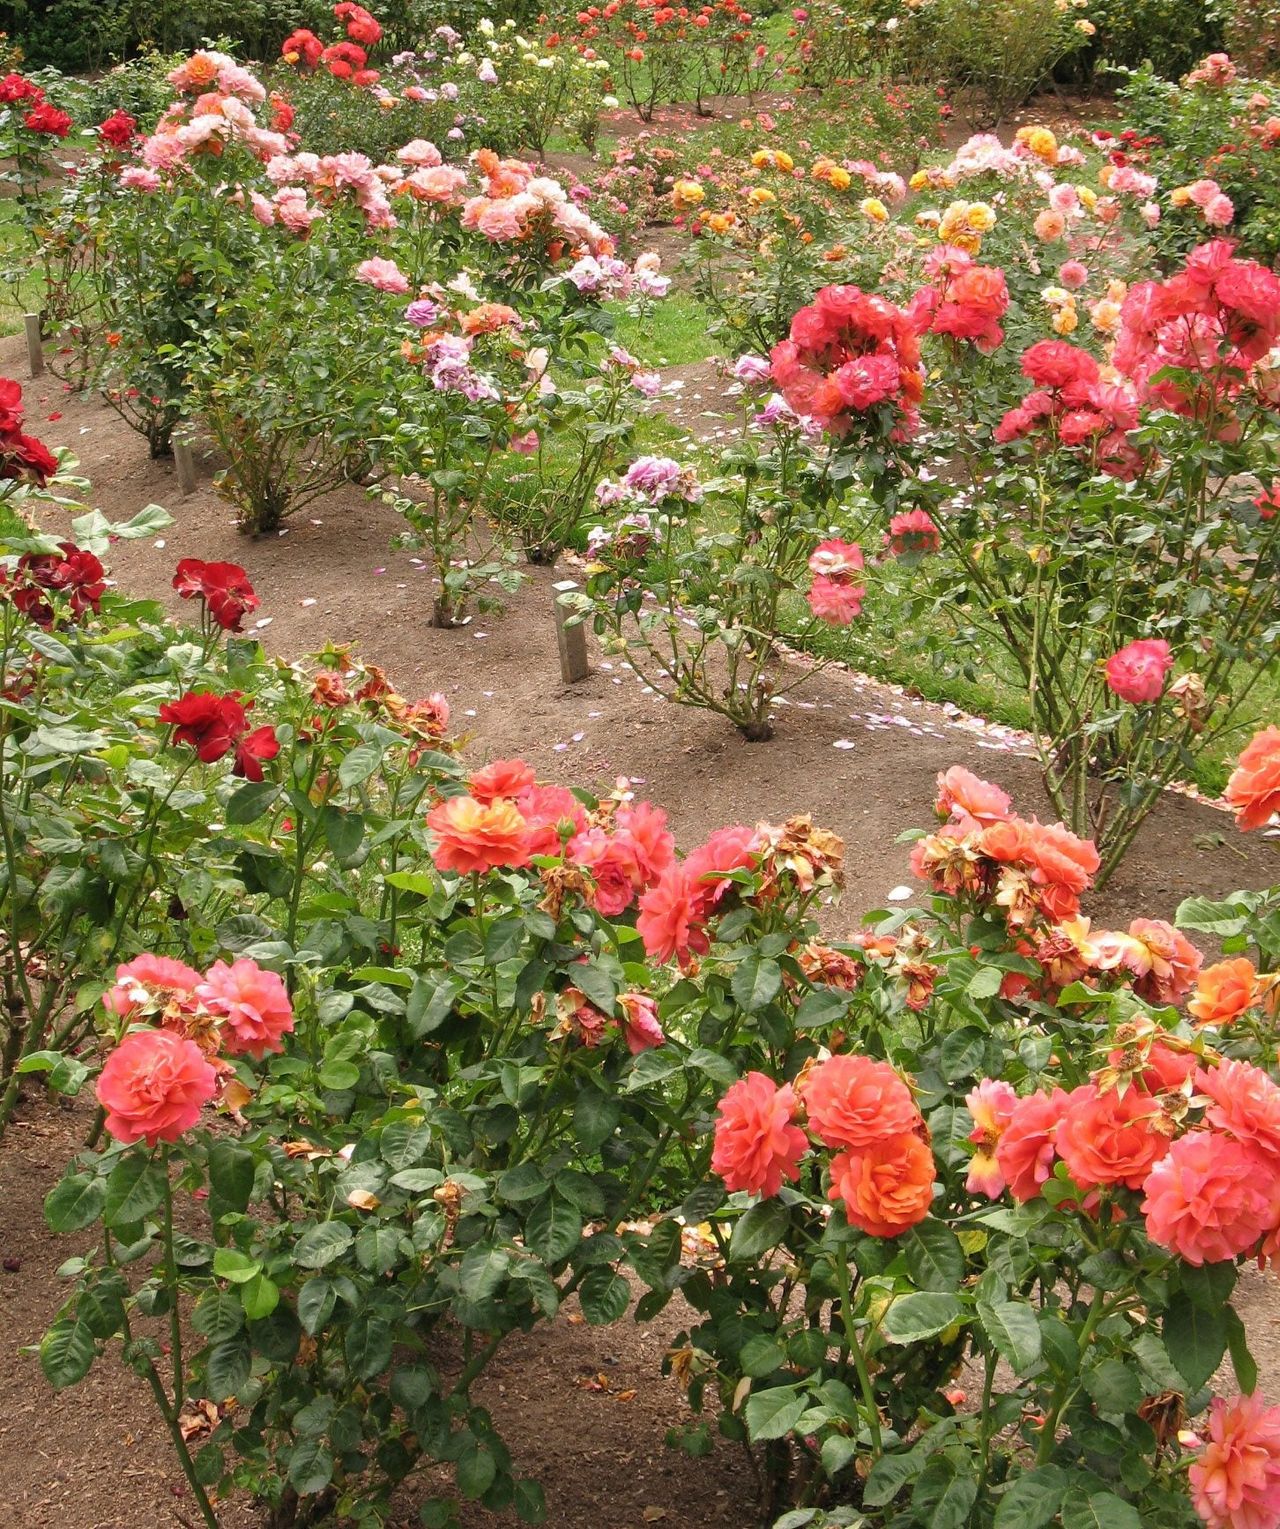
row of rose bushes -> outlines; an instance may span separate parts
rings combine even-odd
[[[998,649],[1025,696],[1055,810],[1102,848],[1105,879],[1167,783],[1240,734],[1275,644],[1276,276],[1219,238],[1197,246],[1167,281],[1152,279],[1163,223],[1139,144],[1097,139],[1099,190],[1075,179],[1086,156],[1044,128],[1020,129],[1011,148],[984,136],[907,182],[870,164],[819,157],[805,170],[776,147],[753,153],[740,213],[708,210],[701,181],[677,179],[674,206],[693,215],[727,329],[771,351],[739,358],[743,430],[709,482],[694,464],[647,456],[626,465],[637,410],[661,378],[602,337],[609,298],[648,303],[667,288],[651,256],[626,263],[577,195],[527,163],[480,150],[463,166],[417,139],[380,164],[356,153],[318,154],[296,142],[254,75],[223,54],[199,53],[170,72],[175,103],[145,138],[123,124],[77,177],[50,245],[63,263],[56,287],[93,303],[79,326],[81,352],[119,407],[162,449],[181,417],[198,416],[231,462],[219,482],[254,532],[345,483],[383,493],[406,516],[406,543],[427,551],[437,580],[436,623],[462,621],[469,600],[514,584],[513,531],[531,557],[550,561],[597,509],[611,513],[591,539],[591,583],[577,611],[669,697],[722,712],[752,738],[771,734],[781,633],[796,625],[796,593],[809,596],[801,641],[860,614],[869,539],[919,564],[915,612],[957,624],[940,650]],[[864,231],[814,255],[803,221],[842,202]],[[1213,226],[1231,217],[1230,198],[1206,181],[1181,200]],[[1033,237],[1062,261],[1050,287]],[[289,50],[323,70],[319,38]],[[992,198],[928,204],[962,186]],[[732,289],[715,288],[717,259],[733,272]],[[1170,570],[1153,592],[1150,567]]]
[[[1223,939],[1227,959],[1208,966],[1182,932],[1158,919],[1104,931],[1082,914],[1098,851],[1065,827],[1020,818],[1005,792],[956,767],[939,779],[939,827],[912,851],[924,898],[833,944],[814,916],[841,878],[843,844],[806,818],[725,828],[680,857],[662,813],[621,784],[605,798],[544,783],[519,759],[468,770],[450,745],[444,698],[405,699],[376,668],[336,649],[307,664],[269,663],[240,629],[259,598],[238,566],[183,559],[173,581],[202,617],[186,630],[110,593],[99,555],[120,529],[88,515],[69,541],[11,538],[4,563],[0,831],[4,851],[7,1113],[36,1076],[63,1093],[95,1092],[102,1122],[47,1201],[49,1225],[82,1241],[62,1271],[74,1286],[39,1355],[49,1381],[67,1387],[115,1348],[150,1388],[206,1524],[236,1490],[258,1496],[274,1522],[385,1522],[395,1492],[429,1461],[452,1471],[451,1490],[412,1484],[427,1523],[454,1523],[459,1498],[540,1523],[547,1511],[470,1390],[503,1339],[553,1315],[571,1294],[594,1325],[622,1319],[640,1280],[642,1320],[680,1293],[697,1316],[667,1361],[722,1438],[751,1447],[767,1484],[763,1510],[788,1522],[1068,1523],[1256,1525],[1275,1513],[1280,1448],[1230,1296],[1242,1260],[1271,1258],[1280,1222],[1280,1093],[1274,1069],[1280,895],[1184,904],[1182,922]],[[1280,810],[1280,729],[1268,729],[1243,754],[1229,793],[1246,827]],[[10,504],[30,508],[35,446],[13,425],[5,461]],[[1209,1379],[1229,1354],[1243,1396],[1210,1402]],[[711,1426],[682,1436],[695,1453],[711,1446]]]

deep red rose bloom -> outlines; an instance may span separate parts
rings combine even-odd
[[[240,704],[238,692],[221,695],[207,691],[192,691],[175,702],[162,704],[158,713],[159,720],[175,727],[174,742],[193,746],[202,762],[211,763],[225,756],[244,735],[247,729],[246,709]]]
[[[185,558],[178,563],[173,580],[173,586],[183,599],[199,597],[203,599],[213,620],[224,630],[238,632],[242,630],[242,617],[260,607],[260,602],[243,567],[229,562],[207,562],[193,558]]]
[[[260,782],[263,778],[262,762],[274,759],[279,754],[280,746],[273,727],[264,725],[242,737],[237,744],[232,773],[252,782]]]
[[[97,556],[68,542],[62,542],[57,554],[34,555],[28,554],[18,560],[17,573],[41,589],[67,594],[73,615],[79,616],[89,609],[97,612],[105,588],[104,569]],[[35,620],[41,618],[29,610]]]
[[[24,123],[28,130],[47,136],[64,138],[71,128],[72,120],[69,114],[55,107],[52,103],[42,102],[27,113],[24,118]]]
[[[118,109],[98,126],[99,139],[117,148],[127,146],[132,140],[136,131],[136,120],[123,110]]]
[[[16,72],[11,72],[0,79],[0,106],[27,100],[37,103],[43,101],[44,97],[42,89]]]
[[[23,419],[22,392],[21,384],[11,379],[0,378],[0,433],[7,434],[19,432]]]

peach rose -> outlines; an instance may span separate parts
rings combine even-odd
[[[1195,993],[1186,1006],[1188,1011],[1200,1025],[1224,1025],[1230,1023],[1248,1010],[1255,1000],[1258,992],[1258,974],[1251,961],[1242,957],[1218,962],[1202,970],[1197,980]]]
[[[1209,1412],[1208,1441],[1189,1472],[1192,1501],[1198,1515],[1209,1529],[1261,1529],[1280,1522],[1280,1407],[1267,1407],[1257,1394],[1232,1399],[1214,1398]]]
[[[864,1149],[839,1153],[831,1162],[831,1186],[827,1197],[843,1203],[848,1222],[872,1236],[895,1237],[927,1217],[932,1203],[935,1168],[931,1149],[914,1133],[880,1139]]]
[[[913,1132],[921,1117],[909,1087],[889,1064],[859,1055],[835,1055],[813,1068],[803,1081],[801,1092],[811,1130],[827,1147],[863,1149],[883,1139]]]
[[[149,1146],[175,1141],[198,1120],[202,1107],[212,1099],[216,1088],[216,1072],[193,1041],[168,1030],[143,1030],[127,1035],[106,1061],[96,1085],[97,1098],[106,1112],[105,1128],[117,1139],[128,1144],[144,1139]]]
[[[1260,1067],[1227,1058],[1211,1069],[1201,1068],[1196,1075],[1196,1088],[1213,1100],[1206,1112],[1206,1120],[1211,1125],[1257,1147],[1267,1159],[1280,1168],[1280,1089]]]
[[[513,802],[504,798],[485,804],[470,796],[454,796],[440,803],[427,816],[427,824],[436,839],[435,862],[440,869],[464,874],[484,872],[499,867],[518,867],[529,863],[529,836],[526,821]]]
[[[1076,1185],[1085,1190],[1106,1185],[1122,1184],[1133,1189],[1141,1188],[1150,1170],[1168,1150],[1169,1142],[1153,1128],[1158,1111],[1150,1095],[1129,1088],[1123,1096],[1115,1089],[1101,1092],[1091,1084],[1073,1090],[1057,1131],[1056,1148]]]
[[[184,963],[175,959],[145,953],[116,967],[116,981],[103,996],[103,1006],[110,1012],[123,1017],[154,1006],[164,1008],[174,1004],[181,1008],[191,1008],[195,990],[201,980],[200,973]]]
[[[1010,797],[998,786],[981,779],[963,766],[953,765],[937,776],[938,794],[936,806],[939,815],[964,823],[971,819],[984,827],[1008,819],[1012,806]]]
[[[804,1132],[792,1122],[797,1102],[791,1085],[779,1087],[766,1074],[754,1071],[730,1087],[719,1103],[711,1166],[731,1191],[744,1191],[771,1196],[777,1194],[784,1180],[792,1183],[799,1177],[799,1161],[808,1144]]]
[[[259,1060],[268,1052],[283,1051],[283,1036],[295,1028],[292,1007],[283,981],[277,973],[263,969],[250,959],[240,958],[229,966],[221,961],[214,962],[196,991],[205,1008],[223,1021],[221,1029],[226,1051],[231,1054],[247,1054]]]
[[[1244,831],[1263,827],[1280,808],[1280,727],[1270,726],[1256,734],[1240,755],[1224,794],[1226,800],[1236,811],[1238,825]]]

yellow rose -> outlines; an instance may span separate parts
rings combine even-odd
[[[794,170],[794,160],[786,151],[776,150],[774,154],[774,164],[777,169],[788,174]]]
[[[880,223],[888,222],[889,214],[883,202],[876,198],[869,197],[862,200],[859,204],[860,211],[871,220]]]
[[[776,198],[773,192],[763,187],[754,187],[747,194],[747,200],[756,206],[760,206],[775,202]]]
[[[679,179],[674,184],[672,192],[673,205],[677,211],[683,211],[697,206],[705,200],[705,190],[697,181],[686,179]]]
[[[1058,335],[1068,335],[1074,332],[1078,326],[1078,316],[1074,306],[1067,308],[1062,308],[1053,315],[1051,326]]]
[[[1089,187],[1080,185],[1077,189],[1080,200],[1087,210],[1092,211],[1096,208],[1098,201],[1098,195]]]
[[[979,202],[969,205],[966,220],[969,229],[980,234],[988,232],[996,225],[996,212],[987,204]]]
[[[923,170],[919,170],[911,176],[908,184],[911,190],[915,191],[919,191],[925,188],[929,183],[929,176],[927,172]]]
[[[1056,163],[1058,152],[1058,144],[1055,136],[1050,129],[1040,126],[1029,126],[1018,129],[1015,138],[1016,142],[1024,145],[1036,157],[1049,164]]]
[[[1170,193],[1170,203],[1176,208],[1184,208],[1190,204],[1191,198],[1191,187],[1184,185],[1173,189]]]

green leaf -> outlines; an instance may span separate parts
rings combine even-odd
[[[279,795],[280,788],[275,782],[263,781],[247,783],[234,792],[227,802],[225,813],[227,825],[241,826],[250,824],[264,815]]]
[[[455,1474],[459,1491],[467,1500],[477,1500],[490,1488],[497,1474],[497,1461],[492,1451],[486,1446],[477,1442],[464,1451],[457,1463]]]
[[[1111,1492],[1103,1491],[1089,1495],[1079,1488],[1070,1492],[1061,1509],[1062,1529],[1142,1529],[1142,1518],[1134,1507]]]
[[[321,823],[327,844],[340,863],[348,861],[359,851],[365,833],[365,820],[361,814],[347,811],[333,804],[326,804],[321,813]]]
[[[790,1432],[809,1406],[810,1398],[806,1391],[790,1387],[776,1387],[751,1395],[746,1402],[744,1415],[749,1435],[753,1443],[783,1438]]]
[[[992,966],[983,966],[976,972],[967,985],[966,990],[967,996],[978,1001],[993,998],[999,991],[1005,975],[999,968]]]
[[[1119,1358],[1109,1357],[1101,1360],[1097,1365],[1085,1370],[1082,1377],[1085,1389],[1103,1414],[1124,1415],[1135,1411],[1142,1402],[1145,1390],[1137,1373]]]
[[[922,1291],[953,1292],[960,1286],[964,1276],[965,1257],[958,1239],[947,1224],[930,1217],[911,1228],[899,1239],[912,1280]]]
[[[733,1229],[728,1256],[730,1262],[755,1262],[766,1252],[778,1244],[785,1235],[789,1224],[789,1211],[778,1199],[767,1199],[750,1207],[742,1216]]]
[[[513,1503],[517,1516],[521,1522],[536,1525],[545,1524],[547,1511],[543,1489],[538,1482],[526,1479],[515,1483]]]
[[[1052,1522],[1060,1510],[1066,1494],[1068,1477],[1062,1469],[1054,1465],[1044,1465],[1017,1477],[1007,1492],[1001,1497],[994,1519],[995,1529],[1043,1529]]]
[[[382,748],[369,743],[362,743],[351,750],[341,762],[338,772],[338,778],[341,785],[348,788],[361,784],[380,768],[383,756]]]
[[[1187,1382],[1189,1391],[1197,1390],[1208,1381],[1222,1359],[1227,1347],[1227,1325],[1221,1310],[1213,1311],[1196,1306],[1188,1296],[1180,1292],[1173,1296],[1164,1315],[1162,1326],[1162,1338],[1168,1358]]]
[[[1177,928],[1207,933],[1223,938],[1244,932],[1248,921],[1246,912],[1233,902],[1228,901],[1216,902],[1201,896],[1193,896],[1182,901],[1176,910],[1175,921]]]
[[[254,1278],[260,1271],[261,1265],[258,1261],[234,1248],[222,1247],[215,1251],[213,1259],[213,1271],[217,1276],[235,1284],[244,1284]]]
[[[592,1004],[608,1016],[613,1016],[616,1010],[617,988],[614,978],[605,967],[595,962],[588,961],[575,965],[573,972],[573,982]]]
[[[625,1278],[608,1267],[598,1267],[590,1270],[583,1280],[579,1293],[582,1311],[589,1325],[603,1326],[615,1321],[625,1314],[631,1299],[630,1286]]]
[[[244,1327],[245,1315],[241,1302],[235,1292],[214,1287],[205,1290],[192,1312],[192,1328],[213,1343],[225,1341],[238,1335]]]
[[[260,1321],[271,1315],[276,1309],[280,1300],[280,1292],[278,1286],[264,1274],[258,1273],[250,1280],[240,1286],[240,1297],[246,1317],[252,1321]]]
[[[344,1349],[348,1367],[354,1377],[359,1380],[368,1380],[389,1368],[393,1352],[393,1330],[389,1321],[377,1312],[360,1311],[353,1319],[346,1331]]]
[[[148,1156],[133,1150],[120,1158],[108,1177],[103,1218],[105,1227],[136,1226],[162,1203],[167,1183],[162,1168]]]
[[[1249,1396],[1256,1390],[1258,1376],[1257,1365],[1249,1348],[1246,1330],[1239,1316],[1234,1309],[1228,1307],[1225,1312],[1227,1327],[1227,1341],[1237,1382],[1242,1393]]]
[[[319,1333],[332,1315],[336,1305],[336,1291],[332,1282],[326,1278],[314,1277],[307,1280],[300,1288],[297,1299],[297,1313],[304,1330],[313,1337]]]
[[[1019,1302],[1007,1301],[988,1302],[979,1300],[976,1307],[977,1317],[984,1332],[1001,1356],[1020,1377],[1038,1365],[1041,1359],[1041,1332],[1034,1313],[1030,1306]]]
[[[379,1138],[379,1150],[383,1159],[393,1171],[402,1171],[412,1167],[420,1161],[430,1147],[432,1134],[430,1126],[409,1121],[396,1121],[386,1127]]]
[[[212,1144],[209,1150],[207,1166],[211,1193],[218,1203],[216,1209],[218,1214],[229,1212],[243,1213],[247,1210],[255,1179],[256,1163],[252,1152],[230,1140],[220,1139]]]
[[[467,1300],[479,1304],[494,1295],[507,1275],[510,1261],[508,1255],[501,1249],[483,1246],[477,1246],[468,1250],[459,1267],[458,1276],[459,1290]]]
[[[863,1491],[862,1500],[864,1506],[876,1508],[885,1507],[895,1499],[906,1484],[919,1475],[926,1463],[924,1457],[913,1452],[883,1455],[873,1466],[869,1474]]]
[[[583,1220],[579,1211],[566,1201],[553,1194],[534,1208],[526,1222],[525,1230],[528,1247],[548,1264],[557,1264],[568,1258],[577,1246],[581,1236]]]
[[[573,1114],[573,1126],[575,1137],[585,1152],[594,1153],[613,1135],[621,1119],[622,1111],[621,1101],[615,1096],[594,1087],[584,1087],[575,1102]]]
[[[220,1403],[235,1395],[248,1381],[251,1373],[251,1350],[247,1338],[238,1337],[214,1344],[209,1351],[206,1370],[206,1390],[211,1399]]]
[[[288,1479],[293,1488],[302,1496],[315,1494],[325,1489],[331,1481],[333,1472],[333,1460],[328,1450],[317,1439],[303,1439],[289,1452],[288,1469]]]
[[[961,1529],[969,1523],[969,1515],[977,1496],[977,1481],[970,1475],[961,1473],[955,1460],[949,1455],[939,1454],[932,1457],[915,1483],[912,1496],[912,1508],[917,1521],[928,1524],[931,1529]]]
[[[771,1335],[759,1332],[747,1340],[738,1355],[738,1365],[742,1373],[752,1378],[762,1379],[772,1374],[785,1363],[786,1355],[777,1340]]]
[[[921,1292],[906,1295],[895,1299],[884,1316],[881,1326],[883,1333],[890,1341],[901,1344],[917,1342],[936,1335],[955,1323],[961,1315],[961,1304],[955,1295],[939,1292]]]
[[[754,1013],[762,1009],[776,997],[781,987],[782,973],[779,963],[773,959],[761,956],[758,951],[752,950],[734,968],[731,984],[734,999],[745,1012]]]
[[[94,1223],[102,1213],[106,1196],[105,1185],[100,1178],[83,1173],[76,1173],[63,1178],[46,1197],[44,1207],[45,1221],[54,1233],[65,1233],[80,1230]]]
[[[346,1252],[353,1239],[352,1229],[344,1223],[330,1221],[318,1223],[302,1235],[294,1249],[294,1261],[303,1268],[318,1269],[325,1267]]]
[[[43,1336],[39,1346],[40,1363],[46,1378],[55,1389],[60,1390],[76,1383],[89,1371],[96,1354],[95,1342],[87,1326],[77,1321],[64,1318],[54,1323]]]

